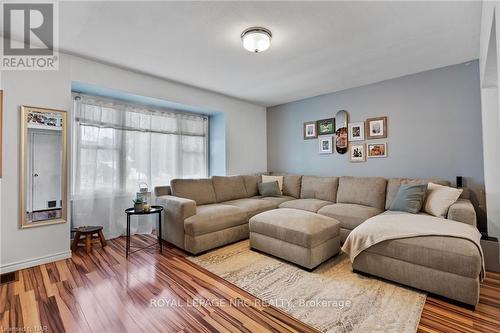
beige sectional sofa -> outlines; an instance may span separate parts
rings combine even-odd
[[[340,243],[344,241],[351,231],[366,220],[387,210],[402,184],[435,182],[444,185],[450,185],[446,181],[423,179],[364,177],[325,177],[290,175],[283,175],[283,195],[279,197],[259,197],[257,184],[262,180],[260,174],[228,177],[213,177],[209,179],[176,179],[168,186],[154,188],[158,204],[165,206],[164,217],[163,239],[191,253],[196,254],[250,237],[248,220],[260,213],[279,208],[305,211],[331,218],[339,222]],[[467,304],[476,305],[479,297],[479,271],[481,267],[481,257],[477,250],[466,241],[458,238],[434,237],[424,237],[385,241],[366,250],[355,259],[352,269],[381,277],[450,298]],[[449,208],[448,218],[476,226],[476,214],[469,200],[462,198]],[[261,245],[263,237],[259,237]]]

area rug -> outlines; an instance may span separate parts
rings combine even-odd
[[[324,263],[312,272],[307,271],[277,258],[250,250],[248,240],[246,240],[188,259],[264,301],[277,307],[299,320],[323,332],[412,332],[416,332],[426,297],[423,293],[378,279],[357,274],[352,272],[351,263],[345,254],[338,255]]]

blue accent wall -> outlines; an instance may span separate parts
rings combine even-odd
[[[454,184],[456,176],[466,176],[466,186],[472,190],[472,199],[475,205],[479,209],[483,202],[484,192],[480,86],[479,81],[479,67],[478,60],[437,69],[285,104],[269,108],[267,114],[268,170],[313,175],[336,175],[399,177],[424,177],[446,179]],[[350,122],[359,122],[371,117],[388,116],[388,139],[368,140],[364,142],[388,142],[388,157],[367,159],[365,163],[349,163],[348,154],[319,155],[318,150],[318,140],[303,140],[303,122],[334,117],[337,110],[347,110]]]

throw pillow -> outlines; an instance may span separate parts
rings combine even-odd
[[[427,183],[422,185],[401,185],[397,193],[390,206],[389,210],[394,211],[402,211],[414,214],[417,214],[422,208],[427,188]]]
[[[271,182],[263,182],[258,184],[259,194],[264,197],[277,197],[281,196],[281,192],[280,190],[278,181],[275,181]]]
[[[282,194],[283,188],[283,176],[274,176],[262,175],[262,183],[271,182],[277,181],[279,185],[279,189]]]
[[[424,212],[437,217],[446,217],[448,211],[450,206],[457,201],[461,194],[464,189],[458,189],[446,186],[444,186],[432,183],[429,183],[427,188],[426,199],[424,205]]]

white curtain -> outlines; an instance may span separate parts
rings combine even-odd
[[[106,237],[113,238],[125,234],[126,228],[126,217],[124,210],[131,206],[141,183],[147,183],[151,191],[157,185],[168,185],[172,178],[197,178],[206,177],[208,172],[207,161],[208,119],[204,116],[150,108],[107,99],[79,94],[74,96],[73,143],[72,216],[73,226],[94,225],[103,225]],[[138,218],[138,223],[132,222],[132,233],[151,233],[155,219],[145,216]]]

